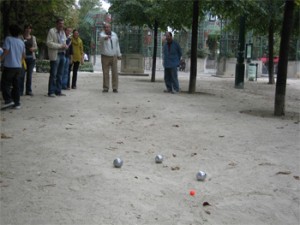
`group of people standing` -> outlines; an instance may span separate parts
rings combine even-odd
[[[32,75],[36,60],[36,53],[38,49],[36,38],[35,36],[31,34],[32,29],[32,25],[28,24],[24,26],[24,30],[22,31],[19,26],[14,24],[9,27],[10,36],[6,37],[4,41],[2,53],[0,56],[0,60],[3,61],[3,70],[1,78],[1,89],[4,103],[1,109],[11,108],[20,109],[20,96],[26,95],[33,96],[32,85]],[[79,37],[79,32],[70,28],[64,28],[64,20],[60,18],[56,20],[56,27],[50,29],[48,33],[46,43],[48,47],[48,54],[50,61],[50,73],[48,87],[48,97],[65,96],[61,91],[62,89],[66,90],[75,89],[77,88],[77,75],[80,64],[83,64],[84,60],[83,42]],[[71,83],[70,73],[73,67],[73,72],[72,81]]]
[[[117,60],[121,58],[121,53],[119,45],[118,37],[116,33],[111,31],[111,24],[104,24],[104,30],[100,34],[100,43],[101,59],[103,74],[103,92],[109,92],[109,74],[110,68],[112,73],[112,86],[113,92],[118,93],[118,83]],[[180,65],[182,55],[182,51],[180,46],[177,42],[173,40],[173,36],[171,32],[166,32],[165,37],[165,42],[163,46],[163,56],[164,76],[164,80],[167,89],[163,92],[176,94],[180,92],[178,77],[178,68]]]
[[[77,87],[77,77],[79,65],[84,63],[84,58],[83,43],[79,36],[78,30],[74,29],[71,37],[71,28],[64,28],[64,20],[60,17],[56,22],[56,27],[50,29],[48,33],[47,38],[46,44],[48,48],[48,54],[50,61],[50,73],[48,85],[48,96],[51,97],[62,96],[66,96],[61,90],[70,90],[70,87],[75,90]],[[70,78],[70,73],[73,65],[73,71],[72,84]]]
[[[24,95],[24,88],[26,95],[33,96],[31,84],[32,82],[32,75],[35,64],[37,47],[36,37],[31,34],[32,25],[26,24],[23,31],[16,25],[11,25],[9,29],[11,36],[6,38],[3,46],[4,50],[2,55],[0,57],[5,58],[3,68],[3,73],[1,81],[1,88],[3,97],[5,102],[3,108],[12,106],[17,109],[21,108],[20,103],[20,96]],[[11,91],[11,86],[14,88]]]
[[[6,38],[3,45],[4,51],[0,59],[1,61],[4,57],[4,68],[1,81],[1,86],[4,103],[3,108],[11,107],[20,108],[20,98],[24,93],[24,85],[26,77],[25,95],[33,96],[31,84],[33,69],[35,65],[36,56],[35,53],[38,49],[35,36],[31,35],[32,25],[25,25],[22,37],[19,37],[21,30],[17,25],[11,25],[9,29],[11,35]],[[83,43],[79,36],[79,32],[68,27],[64,29],[64,20],[58,17],[55,27],[50,29],[47,36],[46,44],[48,48],[48,54],[50,62],[50,72],[48,84],[48,97],[65,96],[62,90],[77,89],[77,77],[79,66],[84,63],[84,58]],[[105,23],[103,31],[99,34],[100,43],[101,59],[103,74],[103,92],[109,92],[110,76],[109,78],[110,69],[112,76],[112,89],[114,93],[118,93],[118,79],[117,64],[122,55],[121,54],[118,37],[116,33],[111,31],[111,24]],[[173,40],[171,31],[165,34],[166,40],[163,47],[164,78],[166,87],[165,93],[177,93],[180,91],[177,73],[182,54],[180,46],[177,42]],[[73,72],[72,83],[70,77],[70,73],[73,66]]]

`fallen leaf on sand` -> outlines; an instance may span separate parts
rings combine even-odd
[[[271,166],[275,164],[273,164],[268,162],[264,162],[257,165],[262,166]]]
[[[12,138],[12,137],[5,135],[7,134],[1,133],[1,138],[4,139],[8,139]]]
[[[275,174],[277,175],[287,175],[291,174],[291,171],[280,171]]]
[[[203,206],[209,206],[211,205],[207,202],[203,202]]]
[[[174,166],[176,167],[171,167],[172,172],[173,171],[178,170],[180,170],[180,167],[178,166]]]
[[[46,185],[42,185],[42,187],[55,187],[57,185],[55,184],[44,184]]]

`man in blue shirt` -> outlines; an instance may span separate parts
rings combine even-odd
[[[166,32],[166,42],[163,47],[163,57],[164,73],[164,77],[166,88],[165,92],[173,93],[174,94],[179,92],[180,90],[179,86],[178,77],[177,67],[179,66],[182,54],[181,48],[179,44],[175,41],[173,40],[171,32]]]
[[[4,53],[0,56],[0,60],[4,59],[3,67],[3,71],[1,81],[2,97],[3,95],[4,103],[2,109],[13,107],[16,109],[21,109],[20,103],[19,78],[21,74],[22,68],[22,59],[25,59],[25,45],[23,41],[18,37],[22,32],[21,28],[17,25],[10,25],[9,29],[11,36],[6,37],[3,45]]]

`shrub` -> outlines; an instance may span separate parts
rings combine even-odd
[[[84,72],[94,72],[93,68],[93,64],[90,62],[86,62],[88,61],[84,62],[84,64],[79,66],[79,71]]]
[[[50,64],[49,60],[43,60],[37,59],[36,62],[36,72],[41,73],[45,73],[50,72]]]
[[[50,64],[49,60],[43,60],[37,59],[36,62],[36,72],[41,73],[49,73],[50,71]],[[84,62],[84,64],[79,66],[79,71],[84,72],[94,72],[92,63],[90,62]]]
[[[205,58],[208,54],[209,56],[209,50],[207,49],[199,49],[198,47],[197,52],[197,57],[200,58]],[[189,51],[186,51],[185,55],[189,57],[191,57],[191,50],[187,50]]]

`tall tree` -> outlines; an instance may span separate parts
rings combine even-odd
[[[25,8],[27,5],[27,1],[16,1],[8,0],[5,0],[1,1],[1,8],[3,32],[3,36],[2,38],[6,37],[8,34],[8,27],[11,23],[20,24],[18,25],[23,24],[23,20],[24,21],[26,16],[25,13],[26,12]]]
[[[156,65],[157,49],[158,39],[157,41],[158,37],[158,24],[157,20],[155,20],[154,25],[154,46],[153,50],[152,65],[152,69],[151,82],[155,82],[155,77]]]
[[[274,115],[277,116],[281,116],[285,115],[285,98],[286,90],[287,72],[288,58],[288,54],[290,35],[292,30],[293,18],[293,13],[295,5],[295,1],[293,0],[286,0],[285,4],[284,13],[284,17],[282,26],[281,37],[280,49],[278,69],[277,80],[276,85],[275,100]]]
[[[154,30],[154,43],[152,63],[152,69],[151,82],[155,81],[156,62],[157,48],[157,36],[158,32],[159,22],[154,14],[151,14],[151,10],[158,8],[155,6],[156,0],[126,0],[122,1],[116,0],[108,0],[111,4],[109,11],[113,16],[114,22],[119,24],[137,26],[142,27],[145,25]]]
[[[79,0],[79,16],[80,18],[84,18],[87,14],[88,12],[94,8],[100,8],[102,4],[101,3],[99,0]]]
[[[65,23],[71,23],[75,20],[70,16],[74,9],[75,0],[54,0],[48,1],[26,0],[19,1],[11,0],[2,0],[0,4],[2,19],[1,29],[3,29],[0,39],[2,40],[8,33],[8,26],[11,24],[16,23],[22,28],[27,23],[33,24],[33,33],[37,38],[39,49],[43,51],[45,47],[46,36],[49,29],[50,28],[55,25],[55,21],[57,17],[61,17],[65,18]]]
[[[274,57],[274,35],[280,33],[280,24],[282,20],[282,5],[284,4],[284,0],[278,0],[258,1],[252,0],[244,1],[236,0],[228,1],[222,0],[220,1],[210,1],[208,5],[210,5],[210,10],[221,16],[221,17],[230,21],[229,26],[233,29],[237,30],[238,24],[239,19],[237,17],[242,14],[246,15],[245,27],[247,31],[253,31],[254,35],[266,35],[266,31],[268,31],[268,54],[269,62],[268,66],[269,74],[269,84],[274,84],[274,65],[273,61]],[[263,23],[261,21],[267,21]]]
[[[11,11],[10,2],[8,1],[2,1],[0,6],[1,12],[1,23],[2,21],[0,28],[0,33],[1,35],[0,40],[2,40],[7,36],[9,32],[8,29],[10,22],[10,9]]]
[[[147,25],[151,29],[157,30],[155,29],[167,30],[167,27],[171,27],[178,30],[185,26],[191,27],[192,11],[192,1],[185,1],[184,7],[182,4],[182,0],[163,1],[161,0],[125,0],[121,1],[117,0],[107,0],[111,3],[110,11],[111,12],[115,21],[122,24],[143,27],[141,26]],[[154,45],[151,82],[155,82],[156,60],[156,51],[157,46]],[[154,40],[157,40],[157,35],[155,34]]]
[[[93,29],[95,29],[95,20],[98,18],[90,18],[91,14],[95,17],[98,13],[99,14],[104,11],[101,7],[102,5],[100,1],[98,0],[79,0],[79,7],[78,12],[80,20],[79,20],[76,28],[79,30],[81,39],[82,39],[84,46],[84,51],[90,54],[92,53],[91,47],[92,45],[92,41]]]
[[[189,89],[189,93],[195,93],[196,87],[197,66],[197,47],[192,47],[191,50],[191,65],[190,76]],[[192,46],[199,46],[197,45],[198,37],[198,33],[199,13],[199,0],[193,0],[193,15],[192,34]]]

